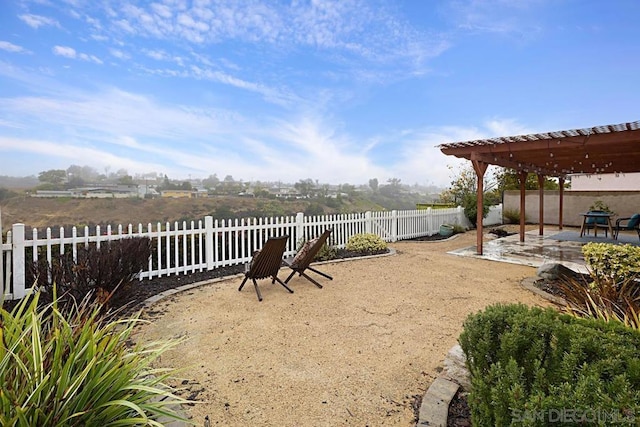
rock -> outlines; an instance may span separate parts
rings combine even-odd
[[[544,279],[550,280],[554,280],[564,278],[571,278],[576,277],[576,272],[561,264],[557,263],[546,263],[537,268],[537,275]]]
[[[445,359],[444,363],[446,376],[457,382],[465,391],[469,391],[471,387],[470,373],[469,372],[466,365],[466,356],[458,343],[450,349]]]

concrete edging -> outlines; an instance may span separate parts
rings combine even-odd
[[[426,426],[430,426],[447,427],[449,405],[457,392],[460,386],[456,383],[441,376],[435,379],[428,389],[423,397],[419,412],[419,417],[415,427]]]
[[[555,304],[562,305],[566,305],[566,301],[562,298],[551,294],[535,286],[535,283],[537,279],[536,277],[529,277],[521,280],[521,286],[526,289],[547,300]]]

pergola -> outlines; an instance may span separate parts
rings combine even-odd
[[[611,125],[599,126],[588,128],[484,139],[443,144],[438,146],[444,154],[467,159],[471,161],[477,176],[478,215],[477,220],[477,253],[482,255],[483,245],[482,207],[483,203],[483,178],[488,166],[495,165],[515,170],[518,175],[520,187],[520,240],[524,242],[525,194],[525,181],[529,173],[534,173],[538,176],[540,200],[540,235],[543,235],[544,177],[558,177],[560,186],[559,209],[559,228],[563,223],[563,189],[566,176],[573,174],[629,173],[640,171],[640,121]]]

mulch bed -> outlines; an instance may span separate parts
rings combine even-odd
[[[244,272],[244,264],[216,268],[209,271],[195,272],[186,274],[157,277],[140,281],[135,281],[127,288],[125,292],[116,293],[110,301],[109,306],[112,311],[118,311],[119,316],[127,316],[135,313],[144,301],[149,298],[171,289],[198,282],[240,274]],[[373,251],[365,254],[358,252],[347,251],[346,249],[338,249],[336,259],[340,259],[361,257],[365,255],[372,255],[388,253],[388,249],[381,251]],[[20,300],[8,300],[3,302],[2,307],[6,310],[10,311],[17,305]]]
[[[459,390],[458,391],[450,403],[449,408],[447,422],[447,427],[466,427],[471,426],[470,409],[467,402],[467,393]]]

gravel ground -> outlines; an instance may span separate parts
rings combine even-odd
[[[439,242],[408,241],[391,244],[397,255],[324,264],[317,267],[334,277],[334,281],[318,278],[325,288],[319,289],[299,276],[290,282],[294,295],[266,280],[259,283],[265,300],[259,303],[251,285],[237,292],[241,278],[236,276],[180,293],[159,302],[143,315],[153,321],[137,330],[136,341],[185,337],[186,343],[161,357],[160,365],[180,369],[181,380],[176,383],[183,394],[199,402],[185,409],[199,426],[207,415],[212,425],[241,426],[249,424],[265,426],[334,426],[338,425],[369,426],[412,426],[415,422],[415,411],[422,395],[441,370],[445,354],[456,342],[466,316],[491,304],[520,302],[530,305],[548,306],[547,302],[519,286],[523,278],[535,276],[535,268],[451,255],[447,251],[474,245],[476,237],[473,231]]]

